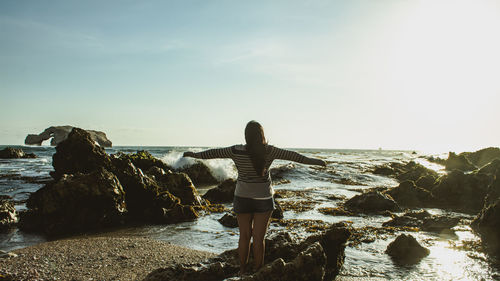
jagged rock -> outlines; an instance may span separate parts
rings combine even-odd
[[[172,169],[165,163],[163,161],[152,156],[148,151],[140,150],[135,153],[131,154],[127,154],[119,152],[113,156],[124,159],[128,159],[138,168],[145,172],[155,167],[160,168],[167,171]]]
[[[422,211],[416,211],[408,212],[403,215],[407,216],[417,218],[417,219],[422,220],[431,216],[431,215],[428,211],[424,210],[420,210]]]
[[[386,253],[398,264],[412,264],[417,263],[431,252],[426,248],[421,246],[415,238],[410,235],[402,234],[387,246]]]
[[[221,224],[227,227],[235,228],[238,227],[238,223],[237,219],[235,215],[231,213],[226,213],[225,215],[218,220]]]
[[[438,179],[434,175],[428,174],[429,175],[421,176],[415,183],[416,186],[424,189],[428,191],[432,191],[432,190],[435,186],[436,180]]]
[[[433,198],[430,192],[422,188],[416,186],[413,181],[404,181],[398,186],[385,191],[385,193],[390,195],[400,206],[413,207],[421,207],[430,206],[433,202]]]
[[[17,223],[17,215],[15,207],[12,201],[11,200],[12,198],[6,195],[0,195],[0,231],[2,231],[11,227],[16,223]]]
[[[113,171],[110,159],[102,147],[96,145],[87,131],[77,128],[73,128],[66,139],[57,145],[56,152],[53,156],[53,163],[54,171],[50,173],[52,177],[57,180],[64,174],[87,173],[103,168],[109,171]]]
[[[499,170],[500,172],[500,159],[495,159],[488,164],[482,167],[478,172],[479,173],[485,174],[487,175],[494,176]]]
[[[284,219],[283,210],[281,206],[277,200],[275,198],[275,208],[272,213],[271,217],[277,219]]]
[[[186,173],[195,185],[195,186],[199,186],[214,185],[219,183],[219,181],[213,176],[211,171],[210,170],[206,165],[201,162],[197,162],[193,165],[189,166],[178,169],[177,171]]]
[[[474,230],[480,234],[482,240],[488,247],[491,251],[497,254],[500,254],[500,198],[497,198],[493,203],[483,208],[479,214],[474,220],[471,225]]]
[[[30,145],[41,145],[43,141],[52,138],[50,145],[55,146],[57,145],[66,139],[74,127],[72,126],[53,126],[46,129],[41,133],[37,135],[35,134],[29,134],[25,140],[25,144]],[[100,146],[105,147],[112,147],[112,142],[107,138],[105,133],[98,131],[91,130],[87,130],[93,142],[97,142]]]
[[[355,212],[368,213],[373,213],[385,211],[397,211],[401,209],[396,202],[389,196],[381,193],[377,191],[371,191],[358,195],[357,195],[345,202],[344,205],[346,208]]]
[[[190,221],[194,220],[200,216],[192,206],[177,204],[175,206],[169,209],[167,209],[163,208],[164,211],[163,216],[163,222],[166,223],[176,223],[186,221]]]
[[[228,203],[233,201],[234,197],[234,193],[236,186],[236,181],[233,179],[228,179],[221,183],[216,187],[209,190],[202,196],[203,198],[208,200],[212,203]]]
[[[0,159],[10,159],[29,158],[36,158],[36,155],[32,153],[30,153],[26,154],[22,149],[7,147],[2,150],[0,150]]]
[[[391,167],[387,166],[382,166],[381,167],[377,167],[371,172],[374,174],[390,176],[388,175],[392,175],[396,172]]]
[[[242,280],[279,280],[283,281],[292,280],[317,280],[322,281],[333,280],[338,273],[343,264],[344,258],[345,243],[352,233],[344,224],[340,223],[331,226],[326,232],[313,236],[301,241],[294,241],[288,232],[281,232],[266,239],[266,250],[265,265],[258,271],[251,275],[244,276]],[[239,269],[237,254],[237,248],[223,253],[216,257],[209,260],[202,264],[192,265],[173,265],[153,271],[144,279],[148,281],[167,280],[182,280],[186,281],[195,280],[240,280],[235,277]]]
[[[449,154],[448,158],[445,163],[445,169],[451,171],[451,170],[470,171],[475,170],[477,167],[470,162],[463,154],[457,155],[453,152],[449,152]]]
[[[436,200],[437,207],[470,213],[477,213],[482,209],[485,196],[488,192],[488,187],[491,181],[491,177],[487,175],[478,173],[466,174],[459,170],[455,170],[450,173],[440,178],[436,187],[432,190],[432,194]]]
[[[396,177],[399,181],[408,181],[406,180],[416,181],[420,178],[429,175],[434,176],[432,177],[437,178],[438,176],[437,172],[433,170],[429,169],[422,165],[414,162],[415,161],[410,161],[405,165],[400,168],[399,167],[399,172]]]
[[[42,227],[44,232],[49,235],[72,233],[95,229],[120,223],[123,214],[126,210],[125,197],[123,189],[116,176],[104,169],[87,174],[65,175],[58,181],[46,185],[31,195],[27,202],[27,207],[32,211],[31,218],[39,220],[38,224]],[[26,225],[26,221],[21,224],[21,228]],[[21,215],[21,221],[25,218]],[[26,226],[30,230],[31,226]]]
[[[155,179],[162,189],[162,191],[168,191],[181,200],[181,204],[188,205],[206,205],[205,200],[201,198],[201,197],[188,176],[184,173],[173,172],[169,170],[169,171],[163,174],[155,176]]]
[[[496,147],[489,147],[477,151],[475,152],[466,152],[459,154],[465,156],[471,163],[478,167],[482,167],[490,162],[495,159],[500,159],[500,148]]]
[[[455,217],[437,216],[430,216],[432,217],[424,218],[423,223],[420,227],[421,229],[425,231],[436,232],[442,232],[442,231],[451,229],[459,223],[460,219]]]
[[[391,227],[419,227],[422,223],[422,221],[416,218],[409,216],[403,215],[405,216],[397,216],[393,218],[389,221],[383,223],[382,226],[386,227],[390,226]]]

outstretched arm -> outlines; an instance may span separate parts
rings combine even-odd
[[[284,149],[282,149],[272,146],[271,149],[271,156],[273,159],[277,159],[286,160],[297,162],[309,165],[315,165],[326,166],[326,162],[320,159],[307,157],[299,153],[292,151]]]
[[[227,147],[225,148],[211,149],[200,152],[193,152],[189,151],[184,153],[182,157],[190,157],[202,159],[226,158],[232,158],[232,149],[231,147]]]
[[[326,167],[326,162],[324,160],[316,158],[305,157],[304,162],[301,162],[308,165],[317,165],[321,166]]]

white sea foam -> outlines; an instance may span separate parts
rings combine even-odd
[[[182,157],[184,152],[185,151],[172,150],[162,157],[161,160],[170,166],[175,169],[180,169],[194,165],[195,163],[200,162],[207,166],[214,177],[221,181],[231,178],[236,178],[237,174],[232,160],[228,159],[215,159],[201,160],[189,157]],[[198,147],[197,149],[188,149],[188,151],[201,151]]]

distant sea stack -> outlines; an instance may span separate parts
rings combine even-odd
[[[74,127],[72,126],[51,126],[38,135],[34,134],[30,134],[26,137],[25,142],[26,145],[41,145],[43,141],[47,140],[51,138],[50,146],[56,146],[67,138],[69,134]],[[96,142],[103,147],[111,147],[112,143],[106,136],[105,132],[90,130],[86,130],[90,135],[92,140]]]

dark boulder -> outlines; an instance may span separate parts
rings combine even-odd
[[[110,158],[106,153],[103,147],[96,145],[87,131],[77,128],[73,128],[66,139],[60,143],[56,148],[56,152],[53,156],[53,163],[54,171],[50,174],[56,180],[62,177],[63,174],[88,173],[104,168],[109,171],[113,171]]]
[[[487,175],[494,176],[499,170],[500,172],[500,159],[495,159],[488,164],[482,167],[478,172],[479,173],[485,174]]]
[[[433,202],[433,197],[429,191],[419,187],[417,187],[413,181],[404,181],[398,186],[385,191],[385,193],[390,195],[400,206],[411,207],[422,207],[431,206]]]
[[[376,167],[372,172],[373,174],[384,175],[388,176],[391,175],[395,174],[395,170],[388,166],[379,166],[381,167]]]
[[[369,213],[374,213],[386,211],[397,211],[401,209],[396,202],[389,196],[381,193],[377,191],[371,191],[355,196],[344,203],[344,207],[354,212]]]
[[[221,224],[227,227],[234,228],[238,227],[238,222],[236,217],[237,216],[232,213],[226,213],[225,215],[218,220]]]
[[[470,171],[475,170],[477,167],[470,162],[463,154],[457,155],[453,152],[449,152],[449,154],[448,158],[445,163],[445,169],[451,171],[451,170]]]
[[[27,202],[27,206],[32,213],[21,216],[21,228],[26,225],[29,231],[31,226],[27,225],[30,219],[38,220],[37,224],[43,228],[42,231],[49,235],[65,234],[91,230],[107,226],[116,225],[121,222],[122,215],[126,210],[125,195],[122,187],[116,176],[106,170],[102,169],[88,174],[65,175],[58,181],[46,185],[31,195]],[[29,220],[23,222],[23,218]]]
[[[421,176],[415,183],[416,186],[424,189],[428,191],[432,191],[432,190],[435,186],[437,178],[436,176],[429,174],[427,175]]]
[[[221,183],[216,187],[209,190],[202,196],[203,198],[208,200],[212,203],[228,203],[233,201],[234,197],[234,193],[236,186],[236,181],[233,179],[228,179]]]
[[[429,169],[424,166],[413,161],[411,161],[406,164],[398,169],[398,173],[396,177],[400,182],[410,180],[415,182],[416,181],[422,177],[429,175],[434,176],[432,177],[437,178],[438,176],[437,172],[433,170]]]
[[[12,198],[8,196],[4,195],[0,195],[0,231],[3,231],[11,227],[18,222],[16,210],[14,204],[11,200]]]
[[[387,227],[419,227],[422,223],[422,221],[416,218],[409,216],[403,215],[405,216],[397,216],[393,218],[389,221],[383,223],[382,226]]]
[[[423,258],[429,255],[430,251],[426,248],[420,245],[416,239],[410,235],[402,234],[387,246],[386,254],[390,255],[394,262],[398,264],[414,264],[419,262]]]
[[[188,176],[184,173],[173,172],[169,170],[168,172],[155,176],[155,178],[160,187],[162,191],[168,191],[181,200],[181,204],[188,205],[206,205],[205,200],[201,198],[201,197]]]
[[[192,265],[173,265],[153,271],[144,279],[149,281],[158,280],[182,280],[186,281],[195,280],[278,280],[284,281],[293,280],[334,280],[343,264],[345,256],[344,251],[346,242],[352,233],[344,224],[340,223],[331,226],[326,232],[312,236],[302,241],[297,241],[291,238],[290,234],[286,232],[281,232],[266,238],[266,254],[264,266],[258,271],[250,275],[244,276],[240,279],[236,276],[239,269],[237,251],[236,249],[224,252],[217,257],[208,260],[202,264]]]
[[[479,233],[484,244],[486,244],[489,250],[493,252],[497,255],[500,255],[500,198],[497,198],[493,203],[483,208],[479,214],[474,220],[471,225],[474,230]]]
[[[271,217],[277,219],[282,219],[284,218],[283,209],[279,203],[275,198],[275,208],[272,213]]]
[[[176,170],[179,172],[183,172],[187,174],[194,184],[196,186],[201,186],[214,185],[219,183],[219,180],[215,178],[209,168],[203,163],[199,161],[192,165],[178,169]]]
[[[496,147],[489,147],[477,151],[475,152],[464,152],[459,155],[461,155],[465,156],[471,163],[478,167],[482,167],[495,159],[500,159],[500,148]]]
[[[455,226],[460,222],[460,218],[455,217],[441,216],[433,216],[426,218],[423,220],[423,224],[420,226],[421,230],[432,232],[440,232],[449,230]]]
[[[436,200],[437,207],[469,213],[477,213],[482,209],[485,196],[488,192],[488,187],[491,181],[491,177],[487,175],[478,173],[465,174],[461,171],[455,170],[450,173],[440,178],[436,187],[432,190],[432,194]]]
[[[139,168],[144,172],[149,170],[155,167],[160,168],[166,171],[172,169],[168,165],[159,159],[152,156],[149,152],[144,150],[140,150],[135,153],[131,154],[127,154],[120,152],[114,155],[116,157],[129,160],[133,163],[135,167]]]
[[[29,158],[36,158],[36,155],[32,153],[30,153],[26,154],[22,149],[7,147],[2,150],[0,150],[0,159],[10,159]]]
[[[158,217],[159,222],[164,223],[175,223],[187,221],[192,221],[198,218],[199,216],[198,212],[192,206],[177,204],[170,209],[162,208],[163,212],[159,218]]]

